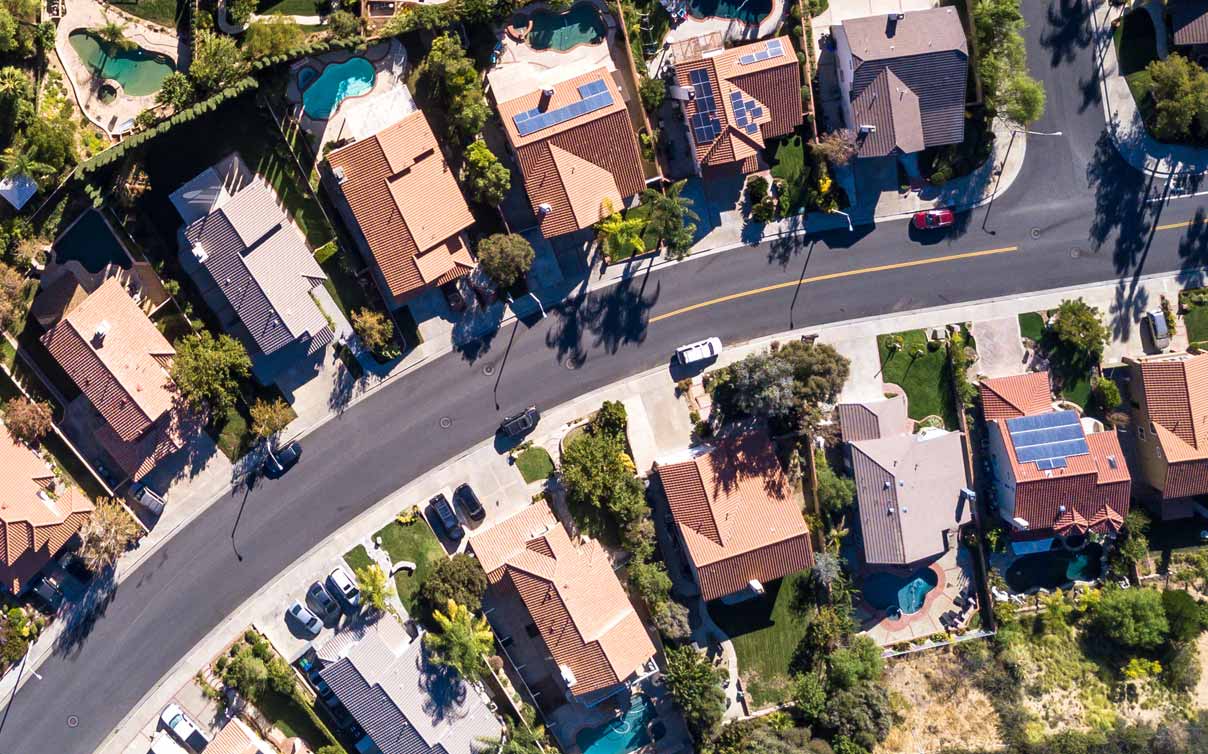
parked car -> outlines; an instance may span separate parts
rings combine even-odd
[[[512,438],[520,437],[528,433],[536,426],[540,419],[540,414],[536,406],[530,406],[521,413],[516,415],[507,417],[501,422],[499,430],[505,437]]]
[[[461,312],[465,310],[467,305],[466,301],[460,289],[456,280],[439,287],[448,305],[453,312]]]
[[[915,228],[919,230],[928,230],[941,228],[951,226],[954,222],[955,217],[953,211],[947,208],[926,210],[915,213],[912,222]]]
[[[454,541],[459,540],[464,536],[464,530],[458,520],[452,507],[443,493],[441,493],[430,499],[430,504],[435,513],[446,536]]]
[[[141,483],[134,483],[130,489],[130,497],[138,504],[145,508],[153,514],[157,516],[162,515],[165,505],[165,500],[157,493],[152,489]]]
[[[455,489],[453,496],[453,500],[456,505],[459,505],[469,518],[474,521],[481,521],[485,518],[486,514],[485,510],[471,487],[467,484],[463,483]]]
[[[359,606],[360,600],[360,592],[352,578],[342,566],[337,566],[327,577],[328,590],[343,606],[347,612],[355,612]]]
[[[189,754],[188,750],[184,748],[173,739],[169,733],[161,731],[156,734],[151,743],[148,754]]]
[[[341,612],[340,605],[328,592],[320,582],[316,581],[308,589],[306,596],[306,603],[324,622],[338,618]]]
[[[321,619],[299,601],[294,601],[287,610],[287,618],[292,620],[310,636],[313,638],[319,634],[323,627],[323,623]]]
[[[48,612],[55,613],[63,601],[64,596],[58,585],[45,576],[39,576],[34,582],[31,589],[31,595],[41,603]]]
[[[1153,342],[1154,347],[1160,350],[1169,347],[1171,341],[1171,337],[1164,312],[1159,310],[1145,312],[1143,321]]]
[[[187,717],[181,708],[176,703],[171,703],[162,711],[160,719],[164,726],[182,743],[189,749],[198,754],[203,751],[209,742],[208,737],[200,731],[197,725]]]
[[[676,349],[676,359],[679,364],[684,366],[715,358],[723,351],[722,343],[718,337],[712,337],[704,340],[682,346]]]
[[[292,441],[276,450],[269,449],[262,465],[263,472],[270,478],[278,478],[284,474],[291,468],[298,463],[302,455],[302,447],[298,442]]]

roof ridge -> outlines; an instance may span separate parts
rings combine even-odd
[[[145,419],[149,424],[154,421],[138,402],[114,372],[97,353],[86,337],[80,331],[75,322],[69,319],[62,320],[69,326],[69,332],[79,339],[85,349],[95,360],[109,377],[112,383],[125,395],[127,399]]]

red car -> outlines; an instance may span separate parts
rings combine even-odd
[[[919,230],[925,230],[941,228],[952,225],[954,221],[954,214],[952,210],[946,208],[918,211],[914,216],[912,221],[915,228]]]

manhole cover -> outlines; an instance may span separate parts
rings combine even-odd
[[[1033,227],[1030,231],[1031,238],[1039,238],[1041,233],[1041,229],[1037,227]]]
[[[580,362],[575,359],[575,357],[568,357],[564,363],[565,368],[569,370],[575,370],[579,368]]]
[[[1085,253],[1085,250],[1080,248],[1075,247],[1071,249],[1070,254],[1072,258],[1076,259]]]
[[[452,419],[446,416],[441,418],[439,422],[442,428],[447,429],[451,427],[452,423]]]
[[[66,723],[69,728],[77,728],[79,724],[79,719],[76,715],[72,715],[67,717]]]
[[[489,376],[493,375],[495,372],[495,364],[487,364],[483,366],[482,371],[484,375]]]

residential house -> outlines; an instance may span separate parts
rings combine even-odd
[[[1197,55],[1202,54],[1208,44],[1208,3],[1203,0],[1167,0],[1165,13],[1169,26],[1173,47],[1191,49],[1176,50],[1186,54]]]
[[[74,295],[61,298],[66,308],[42,338],[42,343],[102,419],[96,440],[128,478],[139,480],[162,459],[183,447],[182,426],[185,410],[178,405],[178,396],[169,374],[175,350],[128,293],[118,278],[110,277],[86,297]]]
[[[1081,418],[1074,410],[1056,410],[1053,406],[1048,372],[1038,372],[981,381],[979,388],[986,423],[994,482],[995,505],[1001,518],[1007,523],[1014,551],[1020,553],[1049,550],[1055,539],[1075,541],[1091,532],[1114,538],[1130,506],[1131,477],[1115,431],[1103,431],[1096,420]]]
[[[366,259],[372,259],[375,279],[387,302],[394,308],[425,292],[453,282],[473,271],[476,265],[464,232],[475,223],[455,178],[422,111],[416,110],[384,129],[329,152],[325,179],[334,186],[333,194]]]
[[[671,89],[672,96],[683,101],[683,111],[697,174],[717,175],[752,172],[766,168],[762,154],[769,139],[792,133],[803,121],[800,68],[790,39],[784,36],[725,49],[719,35],[712,35],[712,45],[692,40],[674,46],[676,86]]]
[[[899,157],[919,152],[926,148],[959,143],[964,139],[964,115],[969,56],[965,31],[955,7],[946,7],[850,19],[831,27],[843,118],[856,135],[857,156],[862,158]]]
[[[490,595],[504,607],[487,610],[499,633],[509,633],[497,611],[506,610],[521,615],[528,637],[542,643],[551,676],[557,676],[568,700],[591,707],[624,690],[656,669],[653,661],[655,647],[614,572],[608,554],[597,541],[585,538],[573,542],[546,503],[539,503],[471,538],[469,546],[487,574]],[[504,646],[512,643],[501,637]]]
[[[612,71],[602,66],[509,98],[500,94],[507,91],[495,76],[491,80],[503,126],[522,173],[526,189],[543,234],[549,238],[589,228],[603,218],[606,205],[618,210],[645,187],[643,166],[629,113]]]
[[[357,751],[387,754],[478,754],[482,739],[499,739],[505,730],[482,693],[448,669],[433,665],[426,656],[421,633],[414,637],[393,615],[385,614],[373,623],[341,630],[315,651],[321,667],[318,675],[366,735],[357,745]]]
[[[750,430],[722,439],[711,449],[687,461],[657,465],[657,471],[666,495],[676,530],[704,601],[732,596],[747,597],[763,592],[763,585],[814,565],[810,536],[801,508],[802,502],[782,469],[768,435],[762,430]]]
[[[222,727],[205,748],[206,754],[278,754],[278,750],[269,743],[260,738],[250,727],[237,717],[232,717]]]
[[[955,546],[960,527],[972,520],[973,495],[968,488],[963,434],[929,427],[916,434],[912,422],[908,421],[904,394],[863,404],[841,404],[838,408],[843,436],[848,445],[856,490],[864,562],[874,565],[907,565],[935,558]]]
[[[58,480],[50,466],[30,448],[13,437],[0,422],[0,561],[0,587],[18,596],[29,586],[32,580],[76,534],[88,519],[94,505],[79,490]]]
[[[1129,384],[1136,479],[1137,495],[1165,520],[1190,517],[1196,514],[1208,516],[1204,503],[1208,490],[1208,354],[1176,353],[1125,359],[1130,375]]]
[[[184,221],[178,260],[226,331],[242,341],[252,359],[254,376],[262,383],[270,383],[283,370],[316,353],[333,340],[334,333],[327,315],[311,293],[327,280],[306,243],[305,237],[279,202],[274,190],[264,179],[249,170],[238,154],[231,154],[172,193],[171,200]]]

